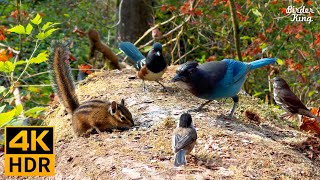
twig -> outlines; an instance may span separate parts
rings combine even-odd
[[[232,19],[233,28],[234,34],[233,32],[234,36],[234,39],[237,53],[239,61],[242,61],[242,58],[240,48],[240,40],[239,31],[239,27],[236,15],[236,11],[235,7],[234,0],[229,0],[230,3],[229,8],[230,6],[230,11]]]
[[[186,53],[174,62],[173,64],[175,64],[185,57],[192,52],[200,47],[199,45],[195,47],[188,52]]]
[[[110,29],[111,29],[117,26],[121,23],[121,16],[122,8],[123,0],[121,0],[119,4],[118,17],[118,22],[109,28]]]
[[[20,54],[20,51],[16,50],[15,50],[9,46],[8,46],[4,44],[0,43],[0,46],[8,48],[8,50],[12,51],[14,54]]]
[[[136,45],[149,34],[153,30],[159,27],[160,26],[164,25],[170,22],[176,18],[182,15],[176,15],[172,17],[168,20],[161,23],[157,24],[154,26],[150,28],[133,44]]]

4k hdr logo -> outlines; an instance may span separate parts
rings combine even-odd
[[[32,126],[28,127],[6,127],[5,132],[6,139],[5,146],[5,176],[54,176],[54,131],[53,127],[36,127]]]

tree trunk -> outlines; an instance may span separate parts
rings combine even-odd
[[[153,25],[152,6],[152,1],[154,0],[119,0],[119,4],[118,8],[120,11],[120,23],[118,27],[118,39],[121,41],[129,41],[133,43],[143,35],[145,31],[146,31]],[[141,42],[142,43],[146,42],[151,39],[151,32],[150,35]]]

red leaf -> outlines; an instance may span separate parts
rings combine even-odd
[[[285,15],[287,15],[286,10],[286,8],[280,8],[281,13]]]
[[[293,64],[294,62],[294,60],[292,59],[288,59],[286,60],[285,61],[285,65],[288,65],[286,66]]]
[[[195,14],[198,16],[202,16],[203,14],[201,10],[195,10]]]
[[[162,5],[160,9],[161,11],[165,11],[167,9],[167,5]]]
[[[92,73],[91,68],[92,70],[92,66],[88,64],[87,65],[83,64],[82,64],[77,67],[83,72],[87,74],[91,74]]]
[[[219,2],[219,0],[214,0],[213,3],[214,6],[217,6]]]
[[[308,0],[306,4],[310,6],[314,3],[310,0],[309,1]]]
[[[8,56],[7,53],[5,49],[0,49],[0,61],[4,62],[9,60],[10,56],[9,58],[9,54]]]
[[[300,125],[300,129],[304,130],[305,131],[309,131],[317,133],[319,136],[320,134],[320,127],[318,122],[314,118],[310,118],[305,116],[303,116],[302,120],[303,122],[301,126]],[[320,106],[319,108],[313,107],[311,110],[312,113],[318,117],[320,117]]]
[[[320,49],[317,49],[316,54],[319,58],[320,56]]]

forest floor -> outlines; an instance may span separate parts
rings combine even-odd
[[[171,139],[172,133],[181,114],[187,110],[194,108],[205,101],[193,96],[189,93],[179,88],[169,80],[174,76],[176,67],[169,67],[162,81],[168,88],[167,92],[162,91],[160,86],[154,82],[146,82],[148,91],[143,93],[140,79],[135,78],[135,71],[131,69],[117,70],[91,74],[77,89],[77,94],[81,102],[93,99],[115,100],[119,102],[123,98],[133,115],[136,126],[128,131],[120,132],[93,134],[89,137],[75,137],[71,128],[70,115],[66,114],[59,102],[52,106],[47,115],[47,124],[55,126],[56,136],[56,147],[55,177],[47,177],[43,179],[219,179],[320,179],[320,140],[309,133],[299,131],[294,122],[279,120],[279,115],[282,111],[264,104],[257,99],[244,94],[240,95],[240,102],[235,114],[236,118],[228,118],[227,116],[232,106],[232,100],[221,100],[213,102],[204,108],[201,112],[191,113],[198,135],[197,146],[187,159],[188,165],[177,168],[173,166],[173,154],[171,148]],[[0,164],[3,164],[3,158],[0,158]],[[0,172],[4,172],[1,166]]]

